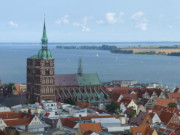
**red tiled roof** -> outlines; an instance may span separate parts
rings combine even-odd
[[[172,132],[168,134],[170,135],[174,135],[176,134],[172,131]]]
[[[179,127],[179,125],[171,123],[169,124],[168,124],[167,128],[175,130]]]
[[[147,126],[140,126],[136,127],[131,127],[131,128],[133,135],[137,135],[137,133],[142,133],[142,135],[147,135],[148,134],[152,135],[152,134],[154,130]]]
[[[23,118],[28,116],[28,114],[19,112],[20,113],[12,112],[0,112],[0,118],[5,119],[10,119],[19,118]]]
[[[169,93],[169,98],[173,100],[173,99],[176,100],[179,98],[180,98],[180,93]]]
[[[120,96],[121,95],[126,98],[137,99],[138,95],[137,92],[138,92],[137,88],[129,87],[120,87],[114,86],[116,87],[105,87],[105,89],[107,92],[108,93],[109,93],[111,99],[116,102],[119,98]],[[133,90],[135,93],[136,94],[130,94]]]
[[[177,113],[175,114],[180,115],[180,110],[177,109],[173,107],[166,107],[158,105],[155,105],[153,109],[152,110],[152,111],[157,113],[159,115],[161,111],[169,112],[170,113]]]
[[[7,126],[13,126],[24,125],[29,124],[30,120],[29,118],[25,118],[23,119],[10,120],[6,120],[3,122],[5,122]]]
[[[160,117],[161,120],[165,125],[168,124],[171,119],[172,118],[174,114],[172,113],[167,112],[163,111],[160,113],[159,119]]]
[[[78,117],[72,117],[70,118],[61,118],[62,125],[72,128],[78,123],[74,122],[80,120]],[[115,118],[113,117],[117,118],[124,117],[124,115],[109,115],[107,116],[95,116],[81,117],[81,120],[90,120],[93,118]]]
[[[70,128],[74,128],[74,127],[77,123],[76,122],[69,119],[65,119],[61,118],[62,125]]]
[[[135,94],[122,94],[123,98],[124,98],[137,99],[138,98],[138,94],[137,93]]]
[[[162,128],[158,128],[158,131],[163,132],[169,133],[169,134],[173,131],[171,131],[167,129]]]
[[[123,98],[120,100],[121,101],[116,103],[119,105],[122,103],[124,103],[125,106],[128,106],[132,99],[127,99]]]
[[[150,117],[153,118],[155,114],[156,113],[149,113]]]
[[[88,103],[80,102],[76,104],[81,108],[87,108],[91,106],[91,103]]]
[[[159,97],[162,91],[161,89],[153,88],[141,88],[138,92],[138,97],[141,98],[143,97],[143,94],[147,92],[149,95],[149,96],[153,96],[152,95],[154,91],[158,97]]]
[[[43,115],[46,117],[47,117],[51,114],[47,112]]]
[[[117,102],[117,101],[119,98],[121,94],[117,93],[112,93],[111,92],[110,97],[113,101]]]
[[[168,106],[169,103],[177,103],[177,101],[175,101],[172,99],[156,99],[156,104],[162,106]]]
[[[102,132],[101,124],[99,123],[82,123],[80,124],[81,130],[81,131],[83,134],[88,131],[92,131],[97,133]]]

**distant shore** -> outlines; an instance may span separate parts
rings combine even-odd
[[[77,49],[94,50],[108,50],[113,53],[126,54],[137,54],[154,55],[159,55],[176,56],[180,56],[180,46],[174,45],[176,46],[157,46],[143,47],[139,46],[135,47],[122,47],[111,45],[104,45],[100,46],[56,46],[57,49]]]

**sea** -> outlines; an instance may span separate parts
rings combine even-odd
[[[180,57],[173,56],[151,55],[129,54],[116,54],[109,51],[97,50],[84,50],[62,49],[57,49],[56,46],[79,46],[83,45],[96,46],[106,45],[127,46],[167,46],[180,45],[180,42],[121,42],[117,43],[109,42],[96,42],[80,43],[48,43],[49,49],[50,49],[55,60],[55,74],[68,74],[77,73],[78,65],[79,58],[81,57],[82,61],[83,73],[97,73],[101,81],[104,82],[115,80],[136,80],[141,83],[161,83],[169,86],[176,87],[180,86]],[[34,55],[38,53],[41,48],[41,43],[0,43],[0,79],[3,83],[7,83],[11,82],[16,83],[26,83],[26,68],[27,58]]]

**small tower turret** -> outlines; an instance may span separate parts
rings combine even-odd
[[[78,75],[82,75],[83,74],[82,65],[82,61],[80,56],[79,61],[78,74]]]

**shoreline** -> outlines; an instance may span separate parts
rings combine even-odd
[[[157,55],[174,56],[180,56],[180,46],[174,45],[176,46],[160,46],[144,47],[120,47],[113,45],[103,45],[101,46],[56,46],[56,49],[75,49],[80,50],[78,49],[83,50],[104,50],[108,51],[107,50],[111,52],[111,53],[124,54],[133,54],[150,55]]]

